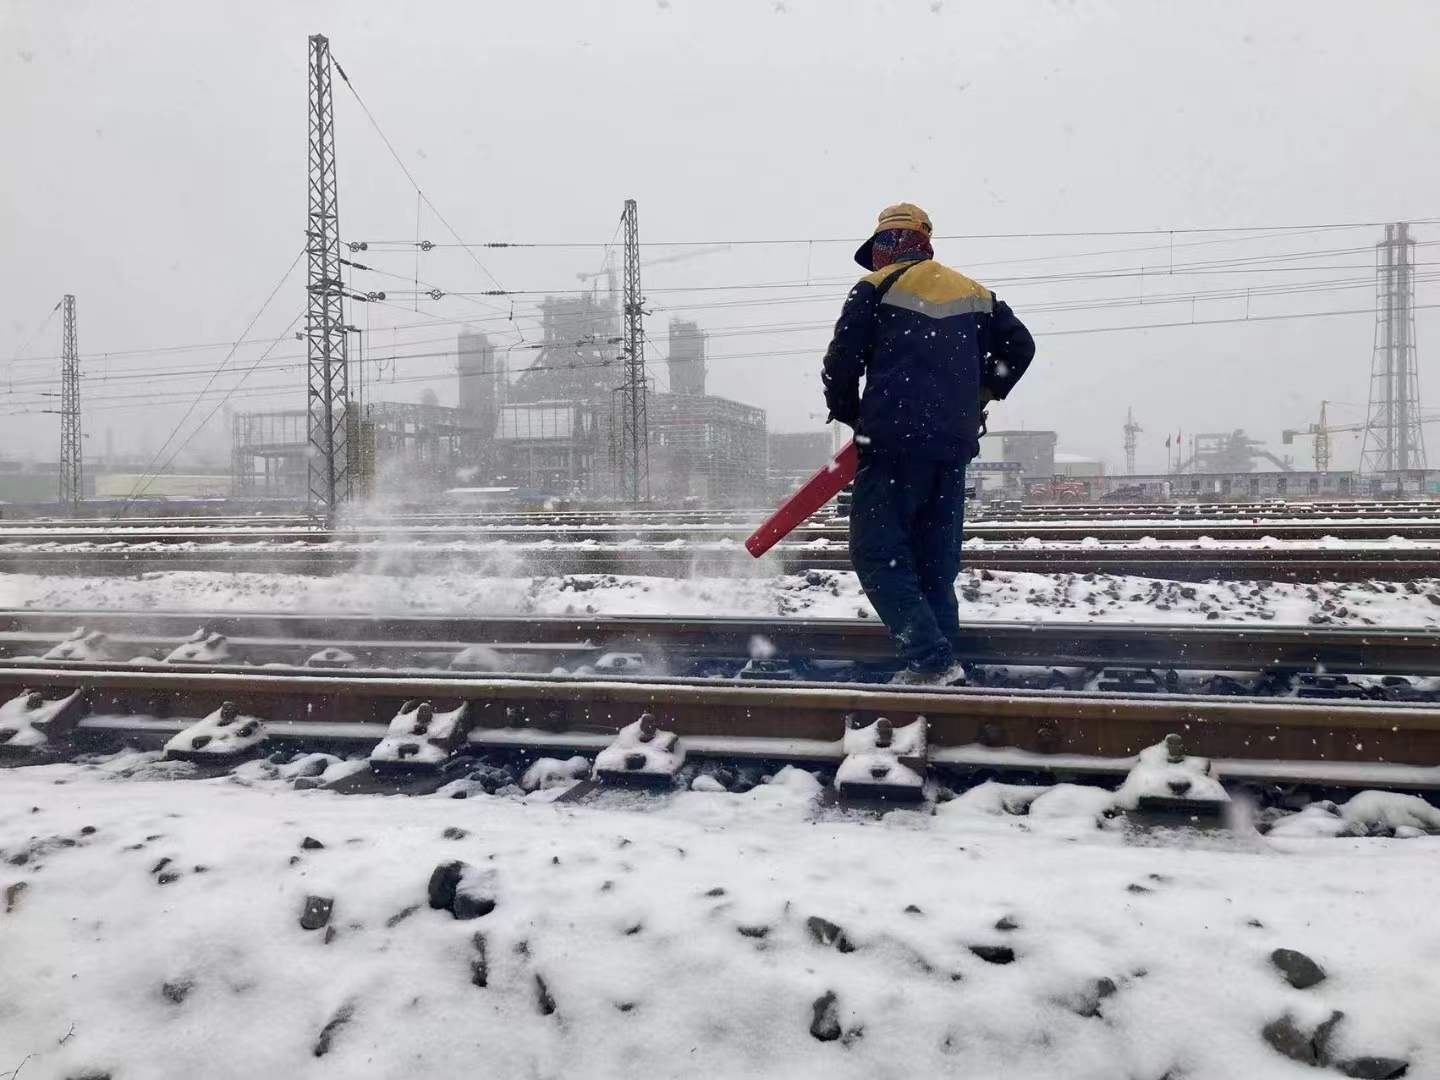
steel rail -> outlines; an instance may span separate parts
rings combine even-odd
[[[619,616],[478,617],[458,615],[390,615],[178,612],[36,611],[0,611],[0,654],[12,658],[59,643],[78,627],[107,633],[113,646],[167,652],[199,628],[227,636],[232,655],[258,664],[306,656],[325,648],[340,648],[370,662],[403,659],[422,652],[439,657],[475,644],[552,659],[565,654],[637,650],[663,662],[666,657],[748,658],[759,648],[780,658],[807,661],[894,662],[894,648],[882,625],[865,620],[733,617]],[[1123,667],[1192,670],[1261,670],[1381,675],[1440,676],[1440,628],[1365,628],[1222,623],[1012,622],[986,620],[962,623],[962,659],[975,664],[1057,667]]]
[[[687,679],[594,680],[569,677],[356,677],[338,674],[176,672],[126,668],[85,671],[38,665],[0,669],[0,687],[53,693],[83,688],[90,713],[115,718],[109,730],[124,739],[124,717],[165,715],[204,716],[226,700],[267,721],[272,736],[284,739],[287,725],[331,724],[376,738],[404,700],[425,699],[445,706],[465,701],[479,734],[518,744],[562,741],[566,733],[607,736],[648,711],[681,736],[834,742],[847,724],[885,717],[899,725],[924,716],[931,746],[941,749],[979,745],[1034,753],[1128,757],[1175,731],[1182,735],[1190,752],[1207,756],[1326,763],[1398,763],[1428,767],[1440,764],[1440,706],[1320,703],[1175,695],[1120,696],[1074,692],[963,690],[936,691],[827,684],[739,684]],[[297,725],[294,735],[314,734]]]
[[[222,528],[205,526],[36,529],[0,527],[0,551],[7,545],[111,543],[158,545],[213,544],[360,544],[409,541],[426,543],[576,541],[616,542],[634,540],[655,543],[683,540],[688,542],[743,541],[754,526],[733,521],[714,523],[657,523],[620,521],[523,525],[398,523],[384,526],[344,527],[329,531],[316,527],[240,526]],[[1048,542],[1077,542],[1092,538],[1104,542],[1256,542],[1266,538],[1284,541],[1382,541],[1398,535],[1412,541],[1440,541],[1440,515],[1415,520],[1381,519],[1360,522],[1284,519],[1237,522],[1129,521],[1118,523],[1068,521],[1021,523],[980,520],[966,523],[965,538],[1014,544],[1032,539]],[[848,526],[821,521],[797,528],[786,542],[793,544],[823,539],[843,544],[848,541]]]
[[[0,547],[0,572],[111,576],[169,571],[280,572],[317,576],[348,572],[385,574],[451,571],[481,574],[601,574],[680,577],[760,577],[817,570],[844,571],[851,569],[848,554],[837,546],[827,550],[784,545],[759,562],[727,547],[674,549],[662,547],[568,548],[526,547],[465,548],[411,545],[343,547],[317,546],[307,548],[281,547],[149,549],[123,546],[79,552],[56,550],[17,551]],[[1375,580],[1412,581],[1440,576],[1440,550],[1375,546],[1324,551],[1315,549],[1202,547],[1179,549],[1127,547],[1106,549],[1098,547],[979,549],[965,552],[965,565],[970,569],[1013,572],[1129,575],[1183,581],[1230,580],[1283,581],[1302,583]]]

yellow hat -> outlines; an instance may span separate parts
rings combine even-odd
[[[896,229],[906,229],[923,232],[928,238],[933,232],[932,222],[924,210],[913,204],[903,202],[885,208],[879,215],[877,225],[870,238],[865,241],[855,253],[855,261],[867,270],[871,270],[871,255],[874,236],[881,232]]]

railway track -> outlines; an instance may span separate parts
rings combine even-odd
[[[983,623],[966,626],[967,655],[983,684],[937,691],[880,684],[895,664],[880,626],[846,620],[622,618],[537,618],[9,611],[0,617],[0,748],[10,760],[36,760],[36,751],[12,748],[3,727],[28,710],[65,716],[62,733],[39,756],[164,744],[229,702],[234,713],[263,724],[266,749],[368,753],[417,701],[444,715],[464,706],[466,735],[428,774],[440,781],[477,755],[594,753],[647,712],[697,756],[834,767],[844,755],[843,733],[883,718],[896,728],[925,719],[925,766],[968,783],[981,776],[1115,777],[1127,771],[1139,750],[1177,732],[1190,752],[1224,760],[1226,776],[1266,784],[1440,790],[1440,634],[1419,630],[1324,630],[1262,626],[1146,626]],[[1219,692],[1189,692],[1204,683],[1186,674],[1221,677]]]
[[[92,750],[161,745],[208,716],[239,718],[269,748],[372,752],[392,721],[413,713],[422,701],[435,713],[465,716],[465,736],[429,774],[483,752],[549,754],[598,751],[646,713],[683,743],[689,755],[835,766],[844,755],[843,733],[883,720],[899,729],[923,718],[927,735],[924,766],[948,773],[1092,777],[1126,772],[1139,750],[1179,732],[1188,751],[1222,760],[1226,777],[1263,783],[1429,790],[1440,789],[1440,709],[1432,705],[1321,703],[1173,695],[1128,695],[973,688],[940,692],[847,685],[768,683],[725,684],[685,678],[577,679],[557,676],[489,676],[478,678],[340,673],[162,671],[113,666],[94,671],[41,664],[0,669],[0,694],[15,708],[70,717],[40,751],[11,749],[9,757],[22,761]]]
[[[669,546],[629,542],[607,546],[582,541],[472,544],[378,543],[367,544],[307,543],[280,545],[254,541],[244,545],[114,544],[78,547],[0,546],[0,572],[109,576],[128,576],[165,571],[280,572],[293,574],[465,572],[483,576],[594,574],[688,577],[762,576],[852,569],[844,545],[834,541],[782,544],[761,560],[751,560],[737,544],[672,542]],[[1312,583],[1323,581],[1412,581],[1440,576],[1440,545],[1395,546],[1357,542],[1345,547],[1327,545],[1275,547],[1218,543],[1150,547],[1099,541],[1068,546],[1021,545],[970,547],[965,551],[965,565],[970,569],[1014,572],[1130,575],[1183,581],[1248,580]]]
[[[0,545],[65,545],[85,542],[166,545],[270,542],[278,544],[378,543],[410,540],[430,543],[507,541],[532,542],[542,539],[615,543],[634,539],[647,543],[744,541],[754,526],[733,521],[710,523],[656,523],[641,521],[533,524],[469,524],[409,522],[327,531],[317,526],[77,526],[55,529],[0,527]],[[1071,521],[1004,522],[981,519],[966,524],[966,538],[997,542],[1079,542],[1091,538],[1103,542],[1138,542],[1258,541],[1264,538],[1285,541],[1380,541],[1399,535],[1414,541],[1440,541],[1440,514],[1423,519],[1383,518],[1356,521],[1313,519],[1161,521],[1129,520],[1119,523]],[[848,541],[846,524],[821,519],[794,530],[790,542]]]
[[[394,668],[445,668],[472,646],[484,646],[500,657],[505,670],[538,672],[591,663],[605,654],[630,653],[640,658],[634,668],[695,674],[739,675],[747,663],[758,673],[804,675],[828,666],[872,666],[886,677],[895,667],[893,647],[882,625],[862,620],[779,618],[692,618],[661,616],[505,617],[251,613],[62,611],[0,610],[0,662],[17,666],[62,646],[69,655],[106,661],[162,660],[191,639],[223,638],[223,657],[201,649],[202,663]],[[1191,672],[1322,673],[1425,679],[1440,677],[1440,632],[1418,628],[1384,629],[1206,623],[1202,625],[983,621],[963,624],[962,658],[971,665],[1100,670],[1109,667]]]
[[[1337,522],[1376,519],[1423,520],[1440,518],[1440,499],[1383,501],[1199,502],[1030,505],[1012,509],[984,503],[966,508],[971,521],[1022,524],[1038,521],[1116,521],[1269,520],[1325,518]],[[714,509],[670,509],[658,508],[543,511],[402,511],[373,515],[361,509],[349,518],[358,527],[393,524],[475,526],[589,526],[643,522],[662,524],[759,522],[771,512],[771,507]],[[283,513],[234,514],[71,518],[44,517],[0,520],[0,528],[48,531],[100,529],[106,530],[198,527],[224,529],[259,527],[302,529],[317,527],[316,519],[305,514]]]

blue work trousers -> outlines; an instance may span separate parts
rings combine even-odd
[[[894,457],[862,452],[854,484],[850,526],[850,557],[865,594],[892,635],[903,658],[913,667],[935,671],[951,665],[959,639],[958,601],[953,587],[961,566],[965,462]]]

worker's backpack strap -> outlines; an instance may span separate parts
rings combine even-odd
[[[918,264],[912,261],[899,264],[900,268],[897,272],[889,276],[878,286],[874,301],[877,306],[882,302],[885,296],[891,288],[909,269]]]

